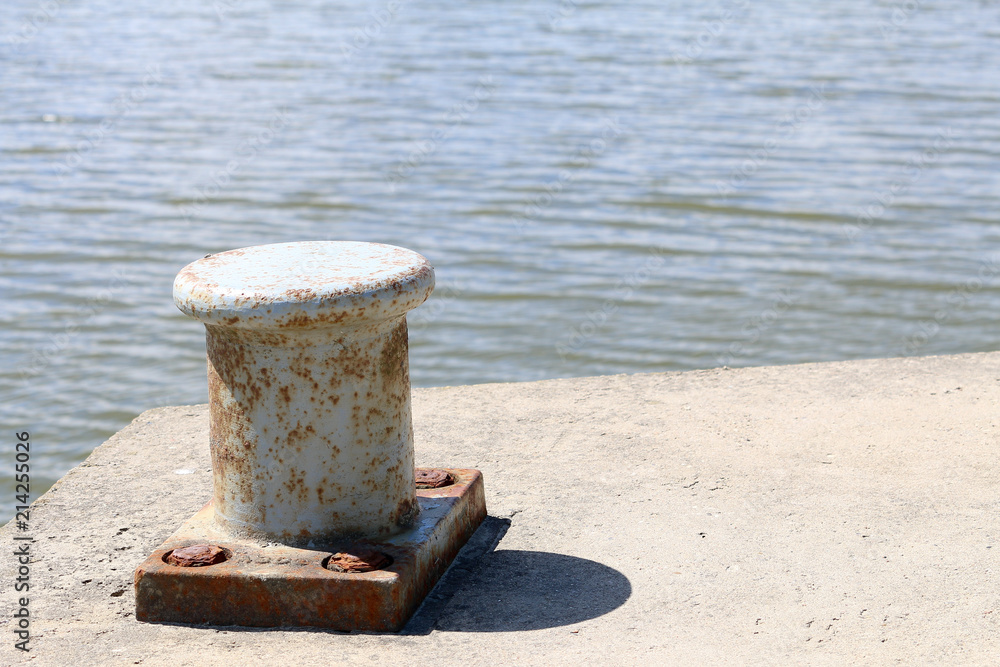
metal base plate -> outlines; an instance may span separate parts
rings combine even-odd
[[[262,627],[312,626],[344,631],[394,632],[400,630],[486,516],[482,473],[472,469],[444,469],[454,477],[454,484],[436,489],[417,489],[420,514],[411,529],[387,538],[317,545],[302,549],[274,543],[265,545],[232,538],[215,526],[211,501],[135,569],[136,617],[139,621]],[[380,551],[393,559],[385,569],[359,573],[339,573],[324,568],[327,558],[335,552]],[[224,562],[202,567],[181,567],[168,564],[166,558],[173,549],[205,543],[223,548],[229,557]]]

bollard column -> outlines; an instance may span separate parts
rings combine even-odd
[[[260,246],[211,255],[184,267],[174,282],[174,300],[179,309],[206,325],[215,518],[219,525],[234,535],[271,539],[288,543],[347,536],[373,537],[390,534],[410,524],[416,512],[406,313],[425,301],[434,287],[434,270],[424,257],[412,251],[384,244],[340,242],[304,242]]]
[[[424,257],[410,250],[384,244],[329,241],[276,244],[238,249],[206,256],[181,269],[174,283],[174,300],[179,309],[205,325],[209,392],[208,442],[212,463],[212,499],[139,566],[135,572],[136,617],[139,621],[268,627],[313,626],[343,630],[398,631],[486,516],[482,477],[478,470],[461,468],[415,469],[409,381],[406,313],[426,300],[434,288],[434,270]]]

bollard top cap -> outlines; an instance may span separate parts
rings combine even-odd
[[[342,241],[309,241],[255,246],[209,255],[184,267],[176,277],[173,288],[174,302],[181,311],[207,324],[257,329],[306,329],[381,320],[401,315],[425,301],[434,288],[434,269],[423,256],[411,250],[386,244]]]

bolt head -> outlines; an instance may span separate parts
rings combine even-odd
[[[433,469],[417,469],[415,475],[417,489],[430,489],[448,486],[454,483],[454,479],[450,474],[443,470]]]
[[[206,544],[199,544],[172,550],[167,555],[165,560],[168,564],[180,567],[201,567],[213,565],[227,560],[228,556],[224,549],[214,545]]]
[[[383,569],[391,565],[392,560],[388,555],[375,551],[358,551],[354,553],[341,552],[333,554],[326,563],[326,568],[332,571],[344,573],[363,573]]]

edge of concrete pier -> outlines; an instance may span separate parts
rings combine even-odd
[[[13,590],[18,570],[13,522],[0,529],[3,609],[16,610],[19,597],[30,597],[31,652],[16,651],[14,632],[7,631],[0,662],[44,665],[367,664],[695,664],[992,663],[998,654],[1000,447],[1000,352],[756,368],[610,376],[413,390],[416,465],[482,469],[491,519],[421,610],[403,635],[370,635],[307,630],[260,630],[137,623],[131,576],[136,566],[212,496],[206,406],[163,407],[144,412],[55,485],[31,507],[31,585],[28,593]],[[15,630],[16,623],[7,613],[0,626]]]

